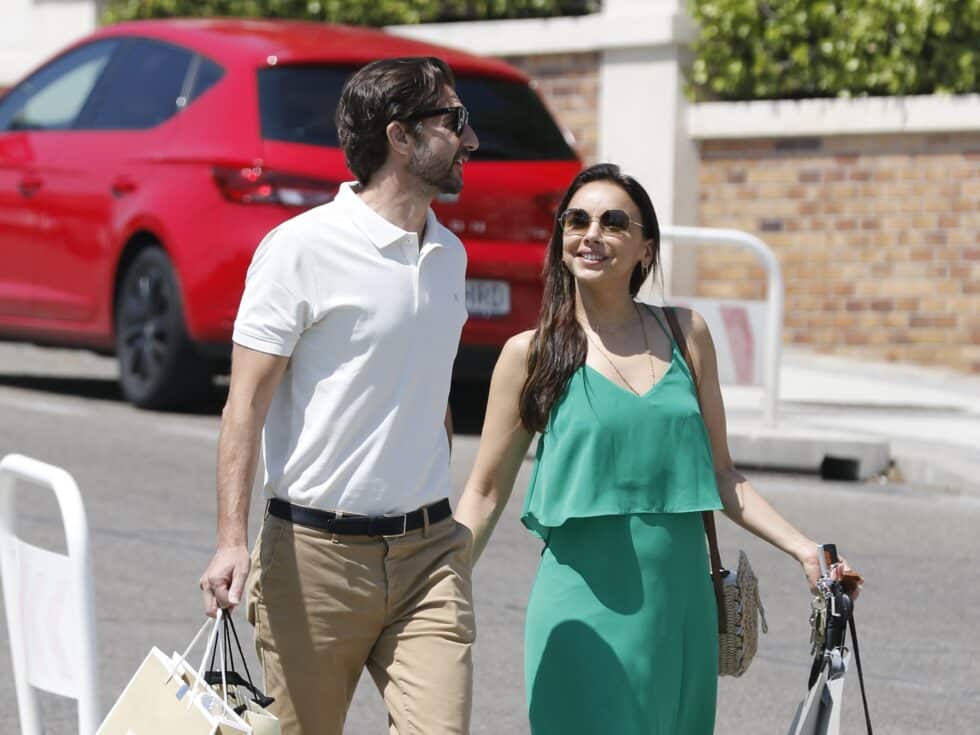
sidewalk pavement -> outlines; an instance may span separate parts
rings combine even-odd
[[[922,484],[980,496],[980,378],[946,370],[901,364],[877,363],[812,353],[784,347],[780,375],[780,401],[776,427],[765,426],[761,415],[761,389],[730,386],[723,388],[727,412],[730,444],[735,461],[741,466],[819,472],[825,457],[833,458],[823,468],[841,479],[866,479],[887,473],[909,483]]]

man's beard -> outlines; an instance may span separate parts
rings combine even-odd
[[[455,156],[447,166],[442,160],[435,157],[429,149],[420,144],[415,146],[412,156],[408,163],[407,170],[425,184],[431,187],[439,193],[448,194],[458,194],[463,188],[462,177],[456,173],[454,166],[459,159]]]

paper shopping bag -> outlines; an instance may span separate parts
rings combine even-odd
[[[830,666],[824,665],[803,701],[799,705],[788,735],[839,735],[843,694],[844,677],[842,673],[834,677],[830,677]],[[851,658],[849,652],[845,652],[843,659],[843,668],[845,672]]]
[[[279,720],[262,707],[252,700],[246,700],[246,709],[241,718],[252,728],[253,735],[281,735]]]
[[[154,647],[130,681],[98,730],[96,735],[252,735],[252,730],[210,687],[198,684],[196,673],[183,660],[175,661]]]
[[[264,708],[255,698],[257,690],[251,689],[244,685],[232,685],[225,687],[215,681],[212,686],[216,692],[226,700],[228,704],[252,729],[253,735],[282,735],[278,719]]]

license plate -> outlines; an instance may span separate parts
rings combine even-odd
[[[499,317],[509,315],[511,308],[509,283],[502,281],[475,279],[466,279],[466,304],[467,310],[471,316],[484,317]]]

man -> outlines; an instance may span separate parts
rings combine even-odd
[[[340,143],[358,183],[343,185],[334,201],[291,219],[270,232],[255,252],[234,329],[231,382],[218,445],[218,550],[200,581],[208,614],[237,605],[249,579],[248,618],[255,628],[256,648],[284,735],[339,735],[362,669],[367,666],[386,702],[392,733],[468,733],[472,682],[471,647],[475,634],[470,581],[472,534],[452,519],[448,502],[451,425],[448,398],[452,366],[466,314],[464,293],[465,253],[459,240],[437,221],[429,206],[436,194],[461,191],[463,165],[478,144],[446,63],[430,57],[375,61],[357,72],[345,87],[336,113]],[[252,556],[247,550],[247,514],[261,432],[268,508]]]

